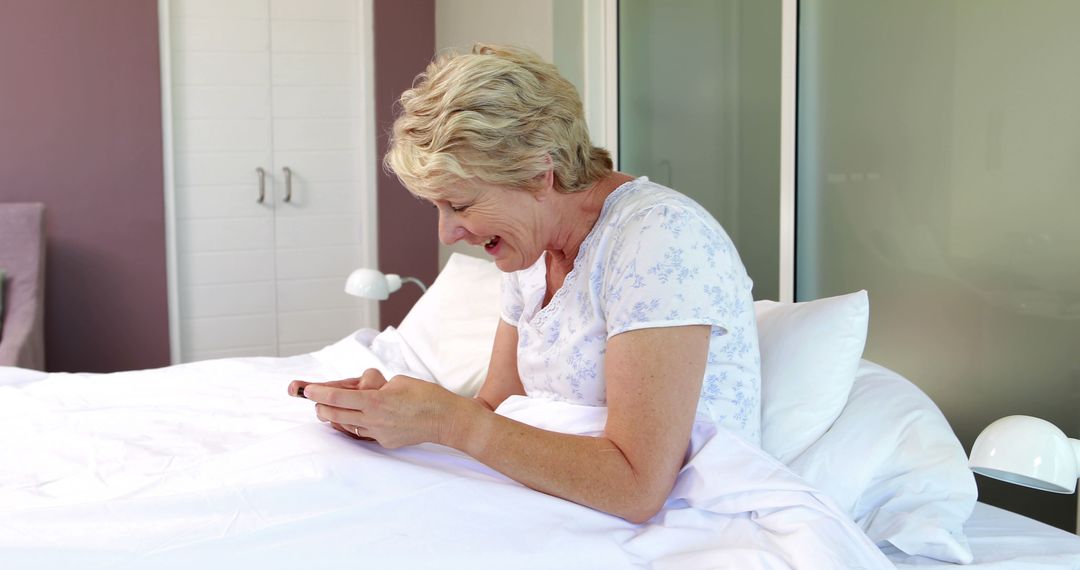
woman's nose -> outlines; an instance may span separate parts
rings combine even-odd
[[[439,216],[439,237],[441,242],[446,245],[451,245],[465,237],[466,231],[464,227],[456,220],[456,216],[446,213],[440,207]]]

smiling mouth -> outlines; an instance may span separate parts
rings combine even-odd
[[[485,250],[490,252],[499,244],[500,240],[499,236],[493,236],[483,243],[483,246]]]

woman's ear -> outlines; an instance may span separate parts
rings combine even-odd
[[[545,155],[546,170],[542,172],[534,177],[534,189],[533,194],[538,201],[543,201],[550,195],[556,192],[553,166],[553,162],[550,155]]]

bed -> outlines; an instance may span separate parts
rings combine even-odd
[[[317,422],[308,401],[284,395],[291,379],[339,379],[375,366],[388,375],[407,372],[467,394],[479,387],[497,319],[498,272],[487,261],[455,256],[398,328],[359,331],[315,353],[287,358],[234,358],[112,374],[48,374],[20,368],[0,367],[0,568],[296,568],[327,564],[382,568],[884,568],[965,563],[981,568],[1080,568],[1080,537],[976,502],[975,484],[959,443],[932,402],[899,374],[861,359],[868,313],[865,293],[799,304],[757,303],[763,383],[763,451],[703,422],[695,425],[687,462],[663,511],[642,526],[527,489],[455,451],[430,444],[391,451],[349,438]],[[603,430],[605,409],[514,396],[497,411],[535,426],[592,435]]]

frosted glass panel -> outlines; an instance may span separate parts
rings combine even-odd
[[[619,5],[619,86],[620,170],[645,176],[689,195],[703,205],[720,221],[735,243],[754,283],[754,297],[775,299],[778,293],[780,60],[781,0],[620,0]]]
[[[997,417],[1021,413],[1049,419],[1072,437],[1080,437],[1080,104],[1080,3],[1072,0],[803,0],[800,4],[796,299],[804,300],[866,288],[871,296],[871,328],[866,357],[898,370],[925,390],[939,404],[968,450],[980,430]],[[978,477],[982,499],[1074,531],[1077,498],[1030,491]]]

